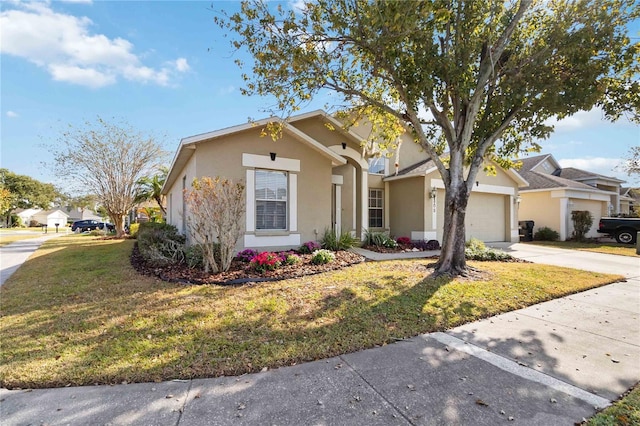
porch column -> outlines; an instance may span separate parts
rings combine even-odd
[[[369,197],[368,188],[368,170],[363,169],[361,173],[361,180],[360,184],[361,188],[361,228],[359,231],[361,240],[364,239],[364,230],[368,230],[369,226],[369,222],[368,220],[369,214],[368,201]]]

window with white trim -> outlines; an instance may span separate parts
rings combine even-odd
[[[255,169],[255,190],[256,212],[256,230],[287,230],[288,192],[288,173],[280,171],[263,170]]]
[[[370,170],[368,170],[370,174],[384,174],[385,172],[385,157],[376,157],[368,159],[369,169]]]
[[[383,200],[384,198],[382,189],[369,189],[369,228],[383,228]]]

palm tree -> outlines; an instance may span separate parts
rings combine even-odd
[[[161,193],[162,188],[166,180],[168,173],[168,168],[163,166],[159,168],[159,173],[152,176],[147,176],[140,178],[137,182],[138,189],[137,187],[136,203],[141,203],[146,201],[155,200],[161,211],[163,216],[166,215],[166,209],[164,205],[164,197]]]

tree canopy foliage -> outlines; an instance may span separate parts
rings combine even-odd
[[[11,211],[18,208],[24,209],[37,207],[45,210],[50,209],[55,201],[63,197],[53,184],[41,182],[29,176],[17,174],[3,167],[0,171],[0,214],[4,217],[8,218]]]
[[[110,123],[98,117],[95,123],[85,122],[81,128],[70,126],[69,130],[62,132],[56,144],[51,146],[55,157],[54,169],[58,175],[66,177],[82,189],[96,195],[101,206],[105,209],[115,226],[118,238],[124,233],[124,217],[134,207],[138,180],[160,165],[165,153],[154,137],[142,134],[125,123]]]
[[[563,118],[583,109],[601,108],[610,120],[629,112],[632,119],[638,120],[640,85],[638,80],[640,45],[627,37],[627,25],[639,16],[640,10],[633,0],[592,0],[516,1],[480,0],[458,1],[319,0],[304,2],[303,9],[288,9],[261,1],[244,1],[240,11],[217,22],[232,31],[234,48],[248,51],[254,59],[245,75],[244,94],[275,96],[277,114],[285,115],[297,110],[320,92],[333,92],[337,108],[345,110],[346,126],[367,118],[374,126],[370,142],[393,149],[398,139],[398,128],[407,129],[437,166],[446,188],[444,233],[438,273],[464,274],[464,214],[477,173],[487,166],[487,160],[493,160],[506,167],[514,166],[513,159],[524,151],[539,149],[538,140],[546,138],[552,130],[547,120],[552,117]]]

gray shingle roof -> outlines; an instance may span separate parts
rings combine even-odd
[[[521,171],[520,173],[523,178],[529,182],[529,187],[525,188],[521,188],[521,191],[541,189],[566,188],[597,190],[596,188],[576,181],[552,175],[533,171]]]
[[[430,159],[426,159],[400,170],[399,170],[397,174],[392,174],[388,177],[394,176],[411,175],[423,175],[429,170],[436,167],[434,162]]]
[[[522,166],[518,172],[522,175],[523,172],[528,172],[551,154],[544,154],[541,155],[530,157],[519,159],[517,160],[522,162]]]

